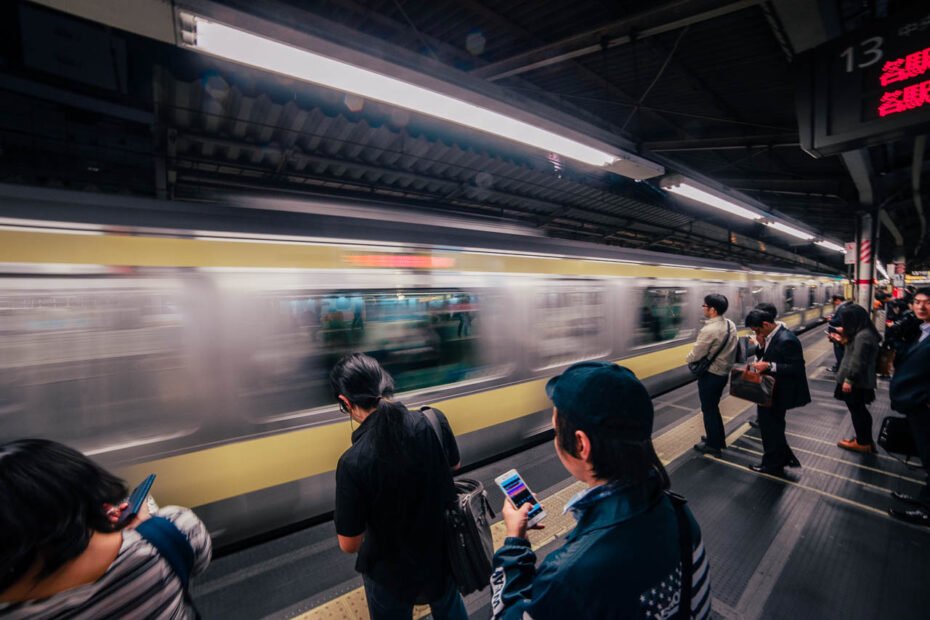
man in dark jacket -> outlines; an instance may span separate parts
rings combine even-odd
[[[670,481],[652,446],[653,408],[648,392],[630,370],[607,362],[583,362],[572,366],[548,383],[546,390],[554,405],[555,450],[565,468],[577,479],[589,486],[569,501],[566,507],[578,522],[561,547],[550,553],[539,567],[526,535],[529,502],[517,510],[507,501],[503,509],[507,538],[494,557],[494,571],[491,578],[493,618],[513,619],[626,618],[641,617],[674,618],[683,604],[690,619],[709,617],[711,598],[707,562],[700,529],[681,498],[666,495]]]
[[[916,290],[912,303],[914,314],[920,321],[920,333],[917,339],[904,349],[896,365],[896,369],[889,388],[892,409],[906,415],[912,429],[916,447],[924,469],[928,471],[928,480],[918,496],[914,497],[902,493],[892,492],[893,497],[911,505],[910,509],[903,510],[892,508],[888,512],[896,518],[922,525],[930,525],[930,287]]]
[[[774,375],[776,380],[771,407],[758,406],[758,423],[762,437],[764,453],[761,464],[749,467],[758,472],[781,476],[785,467],[800,467],[800,463],[789,446],[785,435],[786,413],[788,409],[799,407],[811,402],[802,348],[799,339],[780,323],[776,324],[774,316],[762,310],[754,309],[747,315],[745,323],[763,343],[755,353],[760,360],[751,364],[756,371]]]

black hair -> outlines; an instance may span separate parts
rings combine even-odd
[[[772,321],[773,323],[778,314],[776,306],[774,304],[767,302],[760,302],[753,308],[759,310],[760,310],[768,314],[772,317]]]
[[[709,294],[704,297],[704,304],[709,307],[714,309],[718,315],[723,315],[727,311],[729,304],[727,298],[721,294]]]
[[[594,476],[600,480],[618,481],[624,484],[641,484],[647,482],[655,471],[659,484],[662,490],[670,488],[670,479],[654,448],[652,440],[638,441],[623,440],[608,432],[587,433],[591,446],[591,463]],[[559,415],[556,410],[555,421],[556,439],[561,450],[577,458],[576,431],[583,430],[572,422],[568,416]]]
[[[843,335],[851,341],[857,333],[863,330],[871,330],[878,337],[878,333],[872,322],[868,312],[865,308],[856,304],[849,304],[843,308],[842,312],[838,314],[837,318],[840,325],[843,329]]]
[[[831,299],[831,303],[833,301],[837,301],[844,302],[845,300],[844,296],[840,295],[832,295]]]
[[[930,297],[930,287],[923,287],[916,289],[913,294],[913,297],[916,297],[918,295],[923,295],[927,297]]]
[[[115,530],[105,513],[104,503],[118,505],[127,496],[127,488],[123,481],[105,470],[76,450],[56,442],[43,439],[21,439],[0,445],[0,522],[4,531],[0,541],[0,592],[6,591],[39,561],[38,579],[49,576],[70,560],[78,556],[86,549],[93,531],[110,532]]]
[[[772,314],[757,307],[749,312],[746,317],[745,322],[745,327],[755,328],[762,327],[764,322],[774,323],[775,318]]]
[[[389,454],[403,454],[403,417],[405,409],[402,405],[389,400],[394,394],[394,383],[390,374],[381,367],[376,359],[359,352],[343,356],[335,365],[330,374],[330,381],[336,400],[341,395],[347,398],[350,403],[366,410],[375,408],[371,415],[371,421],[375,444],[383,457]]]

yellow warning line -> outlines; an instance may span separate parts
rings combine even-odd
[[[909,481],[919,484],[923,484],[922,480],[889,472],[876,468],[831,456],[826,455],[816,452],[799,448],[792,448],[794,451],[813,455],[818,457],[874,472],[887,476]],[[762,440],[750,435],[746,435],[745,438],[757,443],[762,443]]]
[[[814,472],[842,480],[871,489],[879,491],[885,494],[889,493],[892,489],[872,484],[846,476],[806,465],[804,465],[804,472]],[[738,446],[733,446],[738,450],[755,455],[762,456],[762,452]]]

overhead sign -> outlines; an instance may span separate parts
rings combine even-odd
[[[828,156],[862,147],[888,142],[930,129],[930,8],[925,4],[922,8],[876,22],[876,24],[820,46],[799,57],[797,104],[801,147],[815,157]]]
[[[857,256],[856,250],[856,246],[855,242],[849,242],[844,244],[845,249],[844,260],[844,264],[855,264]]]

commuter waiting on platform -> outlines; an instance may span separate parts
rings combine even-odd
[[[64,445],[43,439],[26,439],[0,444],[0,614],[4,618],[191,618],[197,616],[171,558],[161,554],[160,547],[150,541],[152,528],[163,532],[167,528],[173,531],[172,543],[185,545],[188,561],[183,567],[188,576],[203,572],[211,560],[211,540],[203,523],[190,510],[173,506],[160,508],[152,516],[144,503],[141,512],[125,525],[120,525],[120,514],[127,509],[127,485],[79,452]]]
[[[467,617],[463,601],[452,579],[444,549],[444,512],[451,487],[451,472],[460,465],[457,444],[445,416],[435,409],[443,437],[442,446],[427,418],[419,412],[411,412],[403,404],[393,401],[394,380],[374,359],[361,353],[353,353],[338,361],[330,375],[334,396],[343,412],[360,425],[352,434],[352,445],[339,459],[336,472],[335,525],[340,549],[347,553],[358,553],[356,568],[362,575],[370,616],[374,619],[411,619],[414,604],[429,603],[433,618],[463,620]]]
[[[848,306],[853,302],[845,300],[842,295],[833,295],[831,301],[834,311],[830,318],[830,324],[835,326],[840,325],[840,317],[843,308]],[[833,348],[835,360],[835,364],[829,368],[829,372],[837,372],[841,364],[845,349],[843,345],[835,340],[833,342]]]
[[[788,444],[785,433],[787,410],[808,404],[811,400],[807,379],[802,347],[797,337],[781,323],[776,323],[774,316],[760,309],[754,309],[747,315],[745,323],[754,333],[760,343],[754,352],[759,360],[751,365],[758,372],[772,374],[776,378],[771,407],[758,406],[758,424],[762,437],[764,453],[761,464],[749,466],[754,471],[782,477],[785,467],[800,467],[800,463]]]
[[[651,442],[654,414],[651,400],[643,384],[626,368],[606,362],[584,362],[573,365],[545,386],[554,406],[555,452],[568,472],[588,487],[569,501],[566,507],[578,522],[561,547],[549,554],[540,566],[526,536],[529,502],[517,509],[505,500],[503,514],[507,538],[494,557],[494,571],[491,577],[493,618],[559,620],[582,618],[708,618],[711,598],[707,561],[700,529],[681,498],[667,494],[670,482]],[[677,615],[681,606],[686,605],[684,616]]]
[[[880,338],[866,310],[860,306],[852,304],[845,307],[831,322],[830,338],[844,347],[845,351],[836,374],[836,386],[834,397],[845,402],[850,413],[855,431],[855,437],[840,440],[837,445],[848,450],[864,453],[876,453],[872,435],[872,418],[867,405],[875,400],[876,376],[876,367]],[[833,322],[839,322],[838,326],[833,327]]]
[[[762,311],[768,314],[774,318],[777,318],[778,313],[775,305],[767,302],[760,302],[753,308]],[[756,350],[760,356],[765,344],[765,337],[759,334],[754,334],[751,338],[751,342],[757,346]],[[749,420],[749,425],[754,428],[759,428],[758,420],[757,416]],[[784,322],[776,321],[776,326],[786,327]],[[748,356],[752,355],[751,349]]]
[[[916,318],[920,321],[919,329],[907,346],[899,350],[899,358],[889,388],[892,409],[906,415],[912,430],[916,446],[923,468],[927,471],[928,479],[918,496],[914,497],[896,492],[892,493],[893,497],[911,506],[907,509],[892,508],[888,511],[894,517],[920,525],[930,525],[930,287],[918,289],[914,294],[912,306]]]
[[[730,370],[734,364],[738,342],[737,328],[733,322],[723,317],[729,306],[726,296],[718,294],[705,295],[702,311],[706,320],[686,361],[690,364],[704,360],[710,363],[707,369],[697,376],[698,389],[706,436],[693,448],[699,452],[719,456],[725,447],[725,431],[719,407],[719,403],[724,389],[728,381]]]

